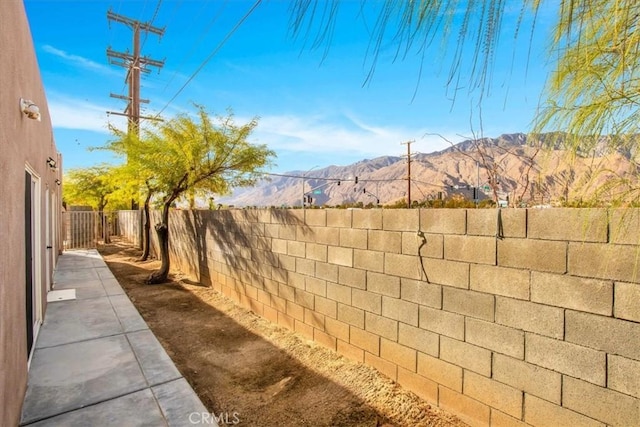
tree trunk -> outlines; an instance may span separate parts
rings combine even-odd
[[[148,259],[150,250],[150,229],[151,225],[150,214],[150,200],[152,193],[149,189],[147,195],[145,199],[143,213],[144,211],[144,220],[142,241],[143,245],[143,252],[141,256],[138,260],[141,261],[145,261]]]
[[[169,210],[172,200],[164,203],[161,223],[155,225],[155,227],[158,238],[160,248],[162,264],[160,270],[153,272],[149,277],[147,281],[148,284],[158,284],[167,282],[170,268],[169,245],[169,229],[168,224]]]

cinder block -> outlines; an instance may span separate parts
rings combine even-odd
[[[283,284],[279,284],[278,289],[278,296],[286,300],[293,301],[295,300],[295,289],[294,287]]]
[[[399,254],[386,253],[384,263],[384,273],[390,275],[414,279],[420,279],[421,275],[419,257]]]
[[[318,279],[314,277],[305,277],[305,290],[309,292],[319,296],[326,297],[326,280]]]
[[[428,233],[449,234],[466,234],[466,215],[467,211],[463,209],[420,209],[420,224],[421,230]]]
[[[382,299],[382,315],[389,318],[414,326],[418,326],[419,314],[418,304],[394,298],[383,296]]]
[[[300,289],[296,289],[295,294],[295,302],[298,304],[310,309],[315,309],[315,305],[314,303],[315,299],[314,295],[309,292]]]
[[[499,325],[491,322],[487,322],[467,317],[466,320],[465,341],[478,346],[491,350],[495,352],[509,355],[520,359],[524,359],[524,332],[520,330]]]
[[[278,267],[281,269],[288,271],[295,271],[295,264],[296,258],[288,255],[283,254],[279,254],[277,255],[278,263]]]
[[[300,305],[290,301],[286,301],[286,309],[285,311],[287,315],[302,322],[304,321],[304,307]]]
[[[382,273],[384,269],[384,252],[380,252],[371,250],[363,250],[355,249],[353,254],[354,256],[354,268],[361,269],[369,271]]]
[[[474,290],[526,300],[529,299],[530,271],[523,269],[507,268],[487,265],[475,264],[470,264],[470,288]]]
[[[564,208],[566,209],[532,209],[528,211],[528,237],[537,239],[587,242],[607,242],[608,234],[608,223],[607,210],[598,208],[580,209]]]
[[[443,336],[440,340],[440,358],[444,360],[487,377],[491,377],[491,352],[487,350],[477,346]]]
[[[315,276],[315,261],[308,259],[296,258],[296,272],[302,274],[306,276]]]
[[[325,317],[325,330],[328,334],[346,342],[350,341],[349,340],[349,324],[337,320],[330,317]]]
[[[275,239],[272,239],[272,244],[271,251],[275,253],[283,254],[287,254],[287,245],[288,241],[287,240],[277,239],[273,238]]]
[[[402,232],[402,254],[407,255],[416,255],[421,254],[422,256],[436,258],[443,258],[444,248],[443,240],[443,235],[436,234],[418,233],[415,231],[410,231],[408,232]]]
[[[281,326],[282,326],[290,330],[294,330],[294,318],[282,312],[278,312],[278,319],[277,323]]]
[[[531,301],[540,303],[610,316],[613,310],[613,283],[609,281],[583,278],[572,276],[538,272],[533,271],[531,275]]]
[[[295,272],[291,272],[287,274],[287,284],[294,288],[304,290],[305,288],[306,277],[309,277],[299,273]]]
[[[338,303],[338,320],[345,322],[351,325],[357,326],[359,328],[364,329],[365,321],[364,310]]]
[[[279,224],[265,224],[264,233],[265,237],[274,238],[274,237],[278,238],[279,236],[278,234],[281,227],[281,225]],[[295,226],[293,227],[294,233],[294,239],[295,237]]]
[[[489,425],[490,421],[490,407],[476,400],[461,394],[442,386],[439,386],[439,406],[443,409],[455,414],[463,421],[473,427],[485,427]]]
[[[383,338],[381,338],[380,345],[380,357],[381,357],[395,364],[416,373],[417,353],[415,349],[409,348]]]
[[[328,258],[327,251],[328,253],[327,245],[318,244],[312,243],[306,243],[306,258],[324,263],[326,263]]]
[[[368,234],[367,230],[347,228],[342,228],[339,230],[340,242],[340,246],[345,247],[355,248],[362,249],[367,249],[367,238]]]
[[[345,248],[334,246],[328,246],[328,255],[327,259],[329,263],[349,267],[353,267],[353,248]]]
[[[441,310],[421,306],[419,309],[419,327],[439,334],[462,340],[464,339],[464,318],[462,315]]]
[[[615,287],[614,316],[618,318],[639,322],[640,322],[640,284],[616,282]]]
[[[562,309],[534,303],[501,297],[496,297],[496,308],[495,319],[496,323],[502,324],[511,327],[541,334],[547,336],[562,339],[564,335],[564,313]]]
[[[636,360],[640,360],[640,324],[619,319],[607,317],[586,313],[567,311],[566,315],[565,338],[567,341],[595,349],[631,358]]]
[[[620,209],[609,209],[609,232],[610,236],[609,239],[611,243],[618,244],[640,245],[640,209],[636,208],[624,208]]]
[[[288,301],[283,298],[272,295],[271,297],[271,301],[270,306],[277,310],[279,312],[283,312],[283,314],[286,310],[286,302]]]
[[[338,272],[338,283],[344,285],[364,290],[366,289],[366,272],[367,271],[348,267],[340,266]]]
[[[328,227],[344,227],[349,228],[352,224],[352,211],[343,209],[326,209],[326,219]]]
[[[337,283],[338,281],[338,266],[334,264],[330,264],[322,262],[316,262],[316,277],[327,281]]]
[[[367,291],[373,292],[379,294],[385,295],[396,298],[400,298],[400,277],[392,276],[369,271],[367,273]]]
[[[327,225],[326,216],[326,210],[322,209],[304,209],[305,215],[305,224],[309,226],[315,226],[324,227]]]
[[[592,384],[569,377],[564,377],[563,382],[563,406],[583,414],[610,425],[621,426],[632,426],[637,425],[640,418],[640,403],[638,399],[612,390],[596,386]]]
[[[397,365],[384,359],[365,351],[365,363],[373,367],[378,370],[378,371],[392,380],[396,382],[397,376]]]
[[[439,285],[416,280],[401,278],[401,299],[440,309],[442,306],[442,286]]]
[[[352,289],[352,306],[360,308],[371,313],[381,314],[382,310],[382,296],[380,295],[358,289]]]
[[[284,225],[277,225],[277,235],[272,237],[276,237],[280,239],[289,240],[296,240],[297,227],[296,225],[286,224]]]
[[[315,296],[315,310],[320,313],[333,318],[337,318],[337,305],[336,301],[318,296]]]
[[[368,331],[393,341],[398,341],[398,322],[394,320],[390,319],[368,312],[365,312],[365,329]]]
[[[375,334],[361,329],[353,326],[350,326],[350,344],[360,348],[370,353],[375,355],[379,355],[379,346],[380,348],[379,340],[380,340],[379,336]]]
[[[295,319],[294,322],[294,328],[295,332],[296,332],[303,335],[311,340],[315,339],[314,338],[313,327],[297,319]]]
[[[567,270],[567,243],[565,242],[528,239],[503,239],[498,241],[498,265],[504,267],[522,268],[527,269],[560,273],[565,273]]]
[[[364,350],[357,347],[339,339],[337,342],[337,352],[347,358],[354,361],[364,363]]]
[[[467,235],[488,236],[496,237],[498,231],[497,226],[497,216],[499,211],[496,209],[469,209],[467,212]]]
[[[295,257],[304,258],[305,256],[306,249],[305,248],[305,243],[291,240],[290,240],[288,241],[287,242],[287,255],[293,256]]]
[[[416,394],[420,398],[432,404],[437,405],[438,397],[438,384],[435,382],[425,378],[422,376],[398,366],[397,371],[397,380],[400,385]]]
[[[525,360],[530,363],[550,369],[603,386],[606,386],[606,354],[602,352],[570,343],[533,334],[527,333],[525,338],[526,342],[525,347]]]
[[[298,225],[296,228],[296,240],[308,243],[314,243],[332,246],[339,246],[339,228],[315,227],[304,226]]]
[[[400,254],[402,251],[402,232],[396,232],[376,230],[368,230],[368,250],[377,251],[387,253],[393,253]]]
[[[382,210],[376,209],[367,209],[365,210],[356,210],[352,211],[352,220],[353,228],[359,228],[373,230],[378,230],[382,229],[383,222],[382,217]]]
[[[325,330],[325,322],[326,316],[316,311],[305,308],[304,311],[304,322],[309,325],[310,325],[316,329]]]
[[[523,361],[499,354],[494,354],[492,374],[494,379],[530,394],[544,399],[559,405],[561,404],[561,374]]]
[[[518,419],[522,417],[523,392],[521,391],[470,371],[464,373],[464,381],[463,386],[464,394],[514,417]]]
[[[329,298],[336,301],[347,305],[351,305],[352,298],[351,297],[351,292],[352,288],[350,287],[333,283],[327,283],[327,298]]]
[[[496,239],[492,237],[460,235],[444,235],[444,258],[450,260],[485,264],[496,265]]]
[[[491,410],[491,424],[489,424],[493,427],[526,427],[529,425],[524,422],[501,412],[493,408]]]
[[[318,329],[313,329],[313,340],[330,349],[336,351],[336,346],[337,341],[335,337],[333,337],[326,333]]]
[[[431,283],[467,289],[469,288],[469,264],[461,262],[440,259],[428,258],[422,258],[422,263],[417,259],[417,268],[419,268],[421,273],[419,279]]]
[[[633,396],[640,399],[640,361],[630,359],[610,354],[608,357],[608,388]]]
[[[443,309],[452,312],[482,319],[490,321],[494,321],[495,305],[495,298],[493,295],[466,290],[448,287],[443,287]]]
[[[606,425],[586,416],[562,407],[531,395],[525,394],[525,422],[534,426],[565,426],[604,427]]]
[[[439,335],[432,332],[411,326],[404,323],[399,323],[398,342],[403,345],[417,350],[423,353],[436,357],[439,355]]]
[[[444,361],[436,357],[429,356],[422,353],[418,353],[417,366],[417,373],[428,379],[443,385],[458,392],[462,392],[463,376],[463,372],[462,368]]]
[[[278,311],[275,309],[266,305],[265,305],[263,309],[263,317],[272,322],[277,324],[278,322]]]
[[[419,210],[411,209],[410,210],[404,209],[385,209],[382,211],[383,215],[383,229],[387,231],[418,231],[419,223]]]
[[[640,281],[640,251],[637,246],[590,243],[572,243],[569,244],[568,255],[568,270],[571,275],[623,281],[636,283]]]

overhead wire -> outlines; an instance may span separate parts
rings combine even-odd
[[[217,53],[224,45],[260,4],[262,0],[256,0],[254,4],[251,7],[229,32],[207,58],[202,62],[175,94],[167,103],[155,116],[155,118],[159,118],[160,114],[171,104],[195,77]]]

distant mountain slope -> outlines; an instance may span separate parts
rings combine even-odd
[[[575,199],[590,196],[617,177],[629,177],[636,181],[635,166],[629,159],[629,153],[605,153],[604,147],[598,147],[588,156],[572,156],[562,149],[541,149],[542,139],[531,140],[526,134],[517,133],[479,140],[467,140],[439,152],[413,155],[411,163],[411,197],[417,201],[438,197],[440,192],[444,198],[458,193],[467,198],[473,198],[473,187],[480,187],[480,198],[497,198],[532,204],[540,204],[563,198]],[[314,205],[336,205],[356,202],[385,204],[407,198],[407,157],[385,156],[361,161],[347,166],[330,166],[309,172],[293,171],[261,181],[255,187],[236,190],[232,196],[223,198],[217,202],[239,206],[300,206],[304,194],[312,195]]]

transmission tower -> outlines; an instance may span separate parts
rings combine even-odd
[[[140,33],[143,32],[156,34],[161,37],[164,33],[165,29],[152,26],[151,23],[145,23],[108,11],[107,18],[109,22],[114,21],[125,25],[131,28],[133,32],[133,53],[125,52],[117,52],[108,47],[106,51],[108,59],[111,64],[123,67],[127,69],[125,81],[128,86],[128,96],[111,93],[111,97],[127,101],[127,106],[123,113],[119,112],[108,111],[107,113],[124,116],[128,117],[128,132],[138,134],[140,119],[158,120],[156,118],[147,116],[140,116],[140,103],[149,103],[149,99],[140,99],[140,72],[147,73],[151,72],[148,67],[153,66],[159,69],[163,67],[164,61],[156,60],[145,56],[141,56],[140,49]]]

